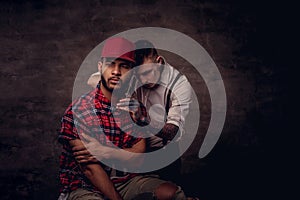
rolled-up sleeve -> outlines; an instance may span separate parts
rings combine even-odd
[[[70,105],[67,110],[65,112],[64,116],[62,117],[61,124],[61,128],[59,132],[58,139],[59,142],[63,144],[65,144],[71,140],[78,139],[80,139],[79,138],[76,127],[75,126],[73,115],[72,108]]]
[[[189,112],[189,108],[192,101],[192,88],[190,84],[185,76],[182,76],[177,82],[174,86],[173,90],[171,94],[171,99],[170,97],[171,102],[168,114],[166,123],[168,123],[173,124],[177,126],[182,130],[182,129],[184,125],[185,119]]]

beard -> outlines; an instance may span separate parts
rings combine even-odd
[[[110,88],[107,83],[107,82],[104,78],[102,74],[101,76],[101,84],[103,85],[105,89],[111,92],[113,92],[113,88]]]
[[[112,93],[113,93],[113,95],[115,98],[120,99],[125,97],[125,93],[124,89],[127,89],[123,87],[122,88],[121,83],[119,87],[115,87],[113,88],[108,86],[108,80],[107,82],[101,74],[101,83],[105,89]],[[121,80],[120,80],[121,82],[123,81]]]

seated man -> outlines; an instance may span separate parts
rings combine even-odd
[[[119,89],[121,85],[125,83],[131,74],[130,71],[134,64],[134,44],[123,38],[113,38],[106,41],[101,54],[101,60],[98,64],[99,71],[101,75],[101,80],[96,89],[82,96],[73,102],[68,108],[63,116],[61,130],[59,134],[59,142],[63,144],[63,151],[60,157],[60,180],[61,186],[60,190],[61,194],[59,199],[79,199],[83,200],[88,199],[105,199],[118,200],[123,199],[128,200],[136,198],[140,195],[149,194],[157,199],[173,199],[184,200],[186,198],[182,190],[174,184],[160,179],[154,176],[140,175],[136,173],[128,173],[115,170],[92,157],[87,158],[76,155],[76,152],[85,144],[89,145],[99,143],[104,147],[109,147],[109,151],[118,152],[111,155],[101,156],[104,158],[112,158],[122,160],[128,160],[134,164],[139,164],[141,158],[137,156],[128,157],[124,152],[142,153],[145,152],[146,144],[144,139],[131,136],[133,135],[139,136],[143,133],[134,133],[135,129],[130,124],[131,120],[127,115],[123,115],[121,110],[116,112],[112,115],[112,109],[111,104],[113,91]],[[120,128],[126,126],[126,129]]]
[[[135,42],[136,48],[135,55],[136,63],[139,67],[135,68],[137,78],[141,82],[142,86],[137,91],[136,98],[146,106],[147,111],[154,110],[150,113],[152,131],[157,129],[156,134],[151,137],[147,138],[147,151],[155,151],[164,147],[171,141],[173,142],[172,149],[172,153],[168,156],[174,156],[178,158],[175,162],[166,167],[152,173],[159,174],[161,178],[173,181],[177,183],[181,182],[180,170],[181,168],[181,160],[179,157],[180,152],[178,142],[184,132],[184,127],[185,119],[188,114],[191,102],[192,102],[192,88],[186,77],[168,63],[166,61],[161,55],[159,55],[157,50],[151,42],[147,40],[140,40]]]

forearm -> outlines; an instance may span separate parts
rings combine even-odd
[[[112,200],[120,200],[122,199],[120,195],[116,190],[112,182],[106,173],[103,169],[99,164],[90,164],[86,165],[82,165],[82,169],[86,177],[90,180],[93,185],[107,197]]]
[[[112,149],[111,155],[111,158],[122,162],[125,162],[131,166],[135,167],[140,165],[143,160],[144,156],[142,153],[144,153],[146,149],[146,144],[145,139],[143,139],[137,143],[130,148],[118,149],[120,148]]]
[[[117,191],[116,191],[112,182],[104,170],[99,163],[87,163],[89,164],[81,163],[79,161],[81,169],[86,177],[88,178],[95,187],[111,200],[120,200],[122,199]],[[81,140],[77,139],[69,141],[69,145],[72,147],[78,146],[82,146],[83,144]]]
[[[118,160],[124,162],[129,162],[127,161],[133,162],[137,160],[141,157],[141,155],[131,151],[133,149],[129,148],[127,149],[112,149],[111,156],[112,159]]]
[[[160,137],[166,140],[172,140],[176,135],[178,133],[179,127],[173,124],[167,123],[166,123],[162,129],[158,134],[155,135],[159,137]]]
[[[91,141],[85,146],[80,140],[74,140],[71,145],[73,146],[72,150],[74,151],[73,155],[74,155],[79,163],[91,163],[99,161],[103,159],[111,160],[115,162],[120,162],[125,164],[129,164],[129,166],[135,167],[139,166],[143,159],[143,154],[140,153],[145,152],[146,146],[145,138],[141,140],[135,144],[130,148],[123,149],[104,146],[100,144],[96,141],[88,136],[81,135],[86,139]]]

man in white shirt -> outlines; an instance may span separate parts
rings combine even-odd
[[[150,121],[151,131],[155,134],[147,139],[147,143],[148,151],[154,151],[163,147],[171,141],[175,142],[179,140],[184,132],[183,126],[184,126],[185,119],[188,114],[191,101],[192,92],[192,88],[186,77],[173,67],[167,63],[163,57],[158,54],[152,43],[146,40],[140,40],[134,43],[136,46],[135,55],[136,64],[139,66],[135,68],[137,76],[142,85],[137,91],[137,99],[144,104],[150,116]],[[165,168],[159,171],[160,176],[177,181],[180,173],[180,158],[177,161]],[[179,148],[177,144],[177,149],[174,149],[175,153],[179,153]]]

